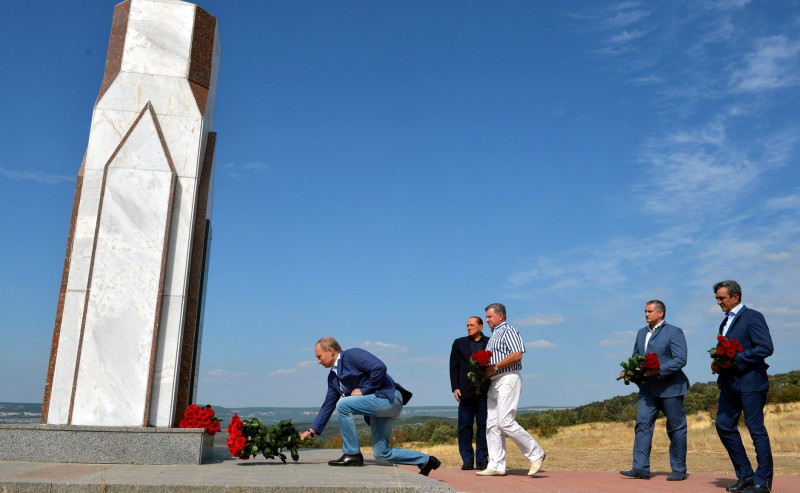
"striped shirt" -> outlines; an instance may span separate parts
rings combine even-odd
[[[505,322],[503,322],[491,329],[492,335],[488,342],[486,349],[492,352],[490,363],[494,365],[506,358],[509,354],[517,352],[525,353],[525,348],[520,335],[516,328],[510,325]],[[494,372],[494,376],[508,372],[519,371],[523,368],[520,361]]]

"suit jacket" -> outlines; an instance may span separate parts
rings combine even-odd
[[[639,385],[640,391],[656,397],[674,397],[687,394],[689,386],[689,381],[682,369],[687,364],[687,345],[683,331],[679,328],[665,322],[653,332],[645,351],[645,339],[650,326],[646,326],[638,331],[633,353],[643,355],[647,353],[657,353],[660,364],[660,374],[649,376]]]
[[[395,382],[388,374],[385,364],[371,353],[359,348],[352,348],[341,351],[336,367],[336,371],[330,370],[327,380],[328,385],[325,399],[311,427],[318,433],[322,432],[334,410],[337,402],[341,397],[350,396],[353,390],[357,388],[361,390],[362,395],[372,395],[392,401],[395,396],[395,391],[399,390],[403,396],[404,405],[411,399],[411,393]]]
[[[772,354],[774,349],[768,326],[763,315],[757,311],[743,306],[731,323],[726,335],[728,339],[737,339],[742,346],[743,351],[737,355],[735,365],[726,369],[721,369],[717,382],[719,387],[725,386],[735,391],[742,392],[748,392],[767,391],[769,387],[767,372],[769,366],[764,360]]]
[[[461,389],[461,400],[466,401],[472,399],[476,394],[476,387],[469,379],[467,375],[473,368],[470,363],[471,351],[470,336],[465,336],[456,339],[453,343],[450,356],[450,369],[451,391]],[[489,338],[481,333],[481,339],[478,341],[479,349],[485,349],[488,342]],[[487,378],[481,387],[482,397],[485,398],[491,381]]]

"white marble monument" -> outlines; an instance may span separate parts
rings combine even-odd
[[[173,426],[191,400],[196,378],[202,317],[202,296],[210,219],[215,134],[211,132],[219,55],[217,19],[195,5],[177,0],[126,0],[115,7],[105,74],[93,113],[87,149],[79,171],[43,406],[42,423],[50,425],[77,425],[106,427]]]

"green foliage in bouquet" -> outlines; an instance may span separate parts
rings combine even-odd
[[[636,384],[641,383],[645,377],[645,371],[644,364],[646,357],[637,353],[630,357],[627,362],[621,362],[620,366],[627,372],[624,381],[625,385],[629,385],[632,382]],[[623,377],[619,377],[618,380]]]
[[[244,460],[257,456],[259,452],[266,458],[273,459],[277,456],[286,464],[286,455],[282,453],[282,449],[288,449],[293,460],[298,462],[299,458],[298,448],[300,441],[299,434],[292,424],[290,420],[283,420],[276,425],[268,426],[263,425],[257,418],[250,418],[242,420],[235,414],[228,429],[230,435],[228,443],[229,449],[234,456]]]

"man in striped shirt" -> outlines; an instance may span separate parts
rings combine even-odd
[[[493,332],[486,349],[493,353],[487,371],[491,379],[491,383],[488,394],[487,432],[487,441],[489,452],[488,468],[476,474],[483,476],[502,476],[506,474],[506,450],[505,437],[509,437],[532,464],[527,476],[532,476],[540,470],[546,454],[541,447],[530,434],[515,421],[515,417],[522,386],[522,381],[520,377],[522,354],[526,350],[518,331],[506,322],[506,309],[503,304],[493,303],[486,307],[486,321]]]

